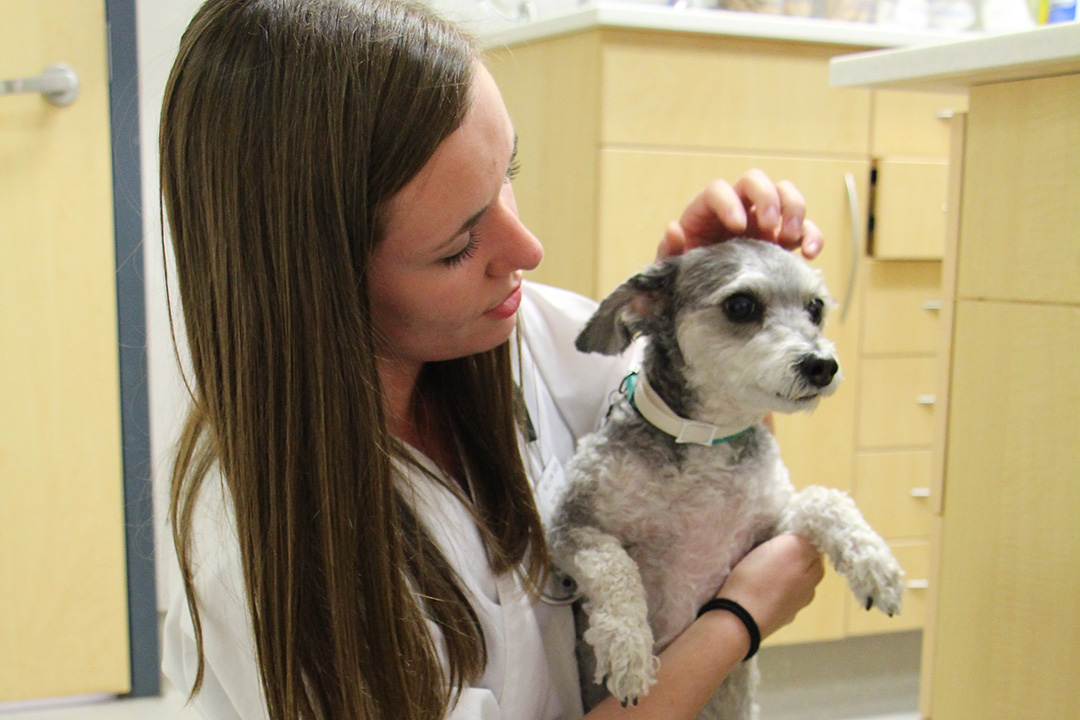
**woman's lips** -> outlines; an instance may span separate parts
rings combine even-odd
[[[519,284],[500,304],[484,313],[485,317],[496,320],[506,319],[514,315],[520,304],[522,296],[521,286]]]

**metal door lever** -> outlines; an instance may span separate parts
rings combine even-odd
[[[41,75],[37,77],[0,80],[0,95],[35,93],[40,93],[51,104],[62,107],[70,105],[77,99],[80,89],[78,76],[72,68],[63,64],[56,64],[46,69]]]

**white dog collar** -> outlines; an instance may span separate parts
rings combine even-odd
[[[623,383],[624,390],[630,402],[645,420],[661,431],[675,438],[675,443],[709,446],[720,444],[738,438],[753,429],[751,426],[735,434],[720,436],[722,431],[718,426],[703,422],[682,418],[669,408],[648,382],[647,378],[643,371],[629,374]]]

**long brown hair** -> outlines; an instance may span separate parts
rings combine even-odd
[[[457,576],[409,504],[406,482],[393,463],[406,455],[387,429],[378,379],[365,273],[379,237],[379,211],[415,175],[466,115],[477,54],[473,42],[422,7],[395,0],[208,0],[185,32],[165,93],[160,140],[163,201],[171,231],[194,380],[193,399],[174,467],[170,517],[198,646],[199,666],[192,697],[200,688],[205,667],[193,571],[192,520],[199,490],[210,467],[217,461],[232,500],[263,691],[271,718],[431,718],[443,716],[457,689],[480,674],[486,662],[483,633]],[[540,524],[519,453],[508,343],[490,352],[425,367],[420,384],[462,449],[471,487],[453,489],[473,510],[494,572],[520,571],[531,588],[540,583],[547,561]],[[425,619],[441,627],[447,668],[441,662]]]

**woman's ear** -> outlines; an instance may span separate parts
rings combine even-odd
[[[598,309],[586,324],[574,342],[579,351],[615,355],[622,353],[638,334],[648,334],[651,321],[659,316],[669,305],[676,277],[682,256],[675,256],[652,265],[637,275],[630,278],[604,299]]]

